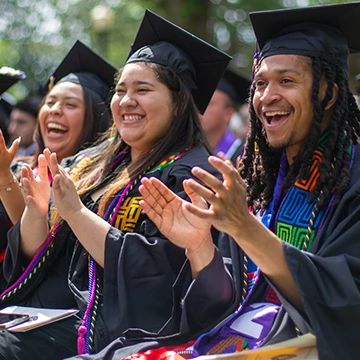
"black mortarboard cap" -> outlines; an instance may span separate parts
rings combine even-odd
[[[340,66],[347,66],[348,56],[349,52],[356,52],[360,51],[360,38],[357,29],[360,17],[360,2],[349,3],[280,10],[255,12],[249,14],[261,52],[259,58],[260,61],[266,57],[278,54],[291,54],[302,55],[321,58]]]
[[[7,67],[2,67],[0,70],[0,95],[10,88],[13,85],[20,80],[25,79],[26,77],[24,72]]]
[[[0,102],[1,112],[2,112],[9,116],[13,106],[16,102],[15,98],[14,98],[9,94],[5,92],[7,90],[16,83],[20,80],[25,79],[26,77],[24,72],[5,66],[0,69]]]
[[[235,105],[238,106],[246,102],[249,94],[249,90],[251,83],[251,81],[231,70],[227,69],[224,74],[219,83],[217,87],[218,90],[222,91],[228,95],[229,95]]]
[[[143,61],[156,63],[170,68],[177,73],[184,83],[191,91],[200,113],[204,112],[231,58],[230,56],[190,33],[152,12],[147,9],[135,39],[128,59],[126,63]]]
[[[103,101],[109,100],[110,92],[114,85],[114,77],[117,69],[87,46],[78,40],[77,40],[60,64],[53,72],[49,82],[55,84],[68,81],[79,84],[92,90],[100,96]],[[47,83],[48,86],[49,81]]]

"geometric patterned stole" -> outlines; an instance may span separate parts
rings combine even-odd
[[[279,238],[301,250],[309,250],[317,232],[324,222],[324,218],[331,206],[334,196],[334,191],[327,203],[327,209],[318,210],[317,205],[318,198],[309,204],[310,193],[314,188],[319,175],[318,165],[322,160],[323,149],[327,142],[328,138],[327,130],[320,139],[318,147],[314,152],[312,162],[310,166],[310,177],[306,180],[297,180],[284,197],[280,203],[279,199],[274,198],[274,215],[271,227]],[[277,185],[281,188],[281,178]],[[275,189],[275,194],[282,190]]]
[[[282,240],[292,245],[301,250],[307,251],[311,246],[316,235],[322,226],[331,208],[335,195],[334,190],[328,198],[326,206],[319,210],[317,206],[319,197],[309,204],[310,193],[314,188],[319,175],[319,164],[322,160],[323,149],[327,142],[328,138],[328,131],[325,131],[320,138],[318,146],[314,152],[312,161],[310,167],[310,177],[306,180],[296,181],[290,188],[285,195],[283,195],[282,184],[287,172],[288,166],[285,151],[282,157],[279,172],[274,191],[273,199],[263,217],[262,222],[274,232]],[[272,288],[269,285],[263,301],[279,304],[280,302],[277,296]]]

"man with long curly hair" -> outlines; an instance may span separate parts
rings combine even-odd
[[[250,93],[250,129],[239,169],[235,169],[229,161],[212,156],[208,161],[223,174],[222,182],[197,166],[191,172],[209,188],[188,179],[185,187],[193,200],[192,204],[180,200],[154,179],[143,181],[144,207],[149,217],[166,228],[175,218],[178,223],[182,218],[191,223],[212,225],[224,234],[219,248],[232,259],[231,269],[238,292],[238,307],[234,313],[211,331],[201,336],[194,345],[192,357],[205,354],[227,353],[256,348],[308,333],[316,335],[319,359],[357,359],[359,346],[355,332],[360,322],[360,159],[360,111],[349,88],[347,63],[350,50],[360,51],[360,42],[355,30],[360,14],[360,2],[324,6],[252,13],[250,16],[261,52],[256,54],[253,72],[254,77]]]

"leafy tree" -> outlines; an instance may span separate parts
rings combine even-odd
[[[6,0],[0,2],[0,66],[6,65],[25,71],[28,78],[12,88],[11,92],[18,98],[37,91],[41,84],[45,83],[52,69],[56,67],[77,38],[89,45],[99,52],[117,67],[122,66],[128,54],[130,45],[134,38],[145,9],[148,8],[218,47],[233,56],[231,65],[239,72],[246,76],[251,74],[252,57],[255,50],[255,40],[248,14],[252,11],[345,2],[338,0],[173,0],[103,0],[101,4],[111,9],[113,22],[109,21],[110,28],[108,32],[96,32],[91,19],[91,10],[99,4],[99,0]],[[351,61],[350,78],[360,71],[358,57],[352,57]]]

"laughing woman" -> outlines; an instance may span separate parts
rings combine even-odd
[[[107,108],[116,69],[83,44],[77,41],[50,78],[49,91],[44,98],[39,110],[37,127],[34,136],[39,148],[33,156],[14,159],[21,139],[16,139],[8,150],[3,137],[0,133],[0,194],[1,204],[5,209],[10,221],[14,224],[19,221],[25,206],[20,187],[14,174],[18,174],[23,163],[29,163],[36,176],[38,169],[38,155],[42,153],[45,148],[57,153],[58,161],[75,154],[81,149],[91,144],[110,126],[111,120],[110,112]],[[0,241],[2,251],[6,245],[6,237]],[[2,228],[8,227],[9,222],[0,224]]]
[[[224,266],[221,256],[208,233],[211,225],[202,228],[188,227],[186,233],[173,232],[171,237],[165,237],[141,210],[138,188],[142,177],[157,177],[182,198],[186,197],[182,184],[184,179],[191,177],[191,167],[198,165],[216,173],[207,163],[208,153],[198,117],[198,111],[203,112],[229,60],[227,55],[147,10],[133,47],[133,53],[119,73],[111,106],[115,126],[89,154],[75,158],[69,175],[58,163],[57,155],[47,150],[39,158],[39,176],[35,177],[29,166],[22,167],[22,179],[26,208],[21,220],[9,233],[11,241],[5,260],[5,273],[11,285],[1,296],[3,306],[11,304],[53,308],[79,308],[80,317],[73,317],[24,333],[0,332],[0,359],[60,359],[71,355],[96,353],[113,341],[119,347],[151,340],[166,339],[174,343],[190,340],[219,321],[232,310],[234,294],[232,282]],[[53,175],[54,206],[49,227],[48,222],[49,185],[47,180],[48,167]],[[193,239],[191,245],[184,248],[181,243],[184,237]],[[213,283],[211,294],[204,291],[204,284]],[[218,276],[209,279],[209,270]]]

